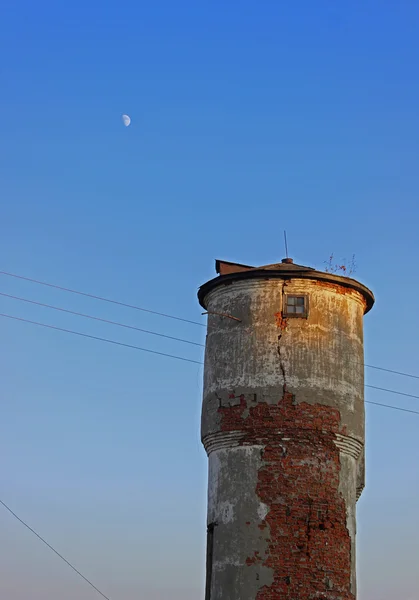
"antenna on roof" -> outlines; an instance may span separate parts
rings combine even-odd
[[[284,230],[284,238],[285,244],[286,258],[288,258],[288,254],[287,237],[286,230]]]

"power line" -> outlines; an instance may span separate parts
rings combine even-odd
[[[395,394],[403,396],[412,398],[419,399],[418,395],[409,394],[385,388],[369,385],[365,385],[365,387],[366,387]]]
[[[395,370],[365,363],[353,359],[347,358],[347,361],[357,365],[361,365],[365,367],[385,372],[415,379],[419,379],[419,375],[415,375],[410,373],[402,372]],[[336,357],[336,352],[332,350],[323,350],[320,352],[327,352],[332,355]]]
[[[51,329],[68,333],[75,335],[108,343],[133,349],[166,357],[172,358],[183,361],[202,365],[202,362],[191,359],[148,349],[133,345],[124,343],[117,341],[92,335],[63,328],[18,317],[6,314],[0,313],[0,317],[3,317]]]
[[[63,556],[52,546],[31,527],[24,521],[4,502],[0,498],[0,504],[16,519],[25,527],[32,533],[45,545],[51,550],[63,561],[78,575],[86,582],[99,594],[106,600],[110,600],[111,599],[107,596],[77,569]]]
[[[168,314],[155,311],[108,298],[95,295],[50,283],[30,278],[20,275],[4,271],[0,271],[0,274],[45,286],[90,298],[137,310],[153,314],[167,318],[169,318],[205,327],[205,324]]]
[[[47,282],[41,281],[5,271],[0,271],[0,275],[4,275],[38,284],[83,296],[106,302],[165,317],[205,327],[205,324],[171,315],[166,313],[162,313],[137,306],[92,294],[75,290]],[[26,299],[13,296],[6,294],[1,295],[46,307],[51,309],[58,310],[79,316],[105,322],[111,324],[132,329],[153,335],[157,335],[163,337],[186,343],[203,347],[204,345],[191,341],[162,334],[148,330],[137,328],[120,323],[98,318],[93,316],[64,309],[50,305],[39,303]],[[364,364],[365,367],[415,379],[419,379],[419,376],[382,367],[363,363],[358,364]]]
[[[419,379],[419,376],[402,372],[397,371],[385,368],[372,365],[364,364],[364,366],[370,368],[387,372],[411,378],[418,379]]]
[[[391,405],[384,404],[371,401],[365,401],[365,403],[366,403],[374,405],[400,411],[419,415],[419,411],[412,410],[403,408],[402,407],[398,407]]]
[[[0,296],[28,303],[35,305],[89,319],[129,329],[148,334],[157,336],[200,347],[205,347],[205,345],[200,343],[168,335],[118,322],[71,310],[56,306],[43,303],[26,298],[16,296],[1,292],[0,291]],[[411,378],[419,379],[419,376],[414,375],[364,363],[359,363],[366,367]]]
[[[205,364],[203,362],[175,355],[155,351],[109,339],[67,329],[14,316],[2,313],[0,313],[0,317],[3,317],[59,331],[83,337],[116,345],[146,352],[195,364],[201,365]],[[368,385],[364,385],[366,387],[399,395],[419,399],[419,396],[408,394],[394,390]],[[375,405],[411,413],[415,414],[419,414],[419,412],[394,406],[370,401],[366,401],[366,403],[375,404]]]
[[[0,292],[0,296],[2,296],[28,303],[66,313],[90,319],[141,332],[189,344],[197,346],[204,347],[204,345],[200,343],[175,337],[160,333],[113,321],[74,311],[28,299]]]
[[[162,313],[148,309],[92,294],[46,282],[4,271],[0,271],[0,274],[53,288],[102,301],[122,306],[181,321],[205,327],[205,324],[165,313]],[[35,304],[56,310],[59,310],[87,318],[98,320],[123,327],[135,329],[142,332],[169,338],[174,340],[200,346],[204,345],[198,343],[154,332],[126,325],[121,323],[110,321],[89,315],[75,312],[50,305],[39,303],[26,299],[8,295],[9,294],[0,294],[8,297]],[[383,371],[419,380],[419,376],[373,365],[364,364],[365,367]]]

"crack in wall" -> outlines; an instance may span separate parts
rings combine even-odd
[[[283,358],[281,352],[281,341],[282,335],[281,333],[278,337],[277,351],[279,358],[279,364],[283,379],[283,393],[287,393],[287,385],[285,367],[283,360]]]
[[[279,366],[282,374],[283,380],[283,393],[285,394],[287,391],[287,381],[284,361],[283,356],[281,352],[281,340],[286,330],[287,324],[287,320],[284,316],[283,306],[284,302],[284,298],[286,282],[284,281],[282,285],[281,294],[281,311],[275,314],[276,322],[277,326],[281,329],[282,333],[279,334],[277,340],[277,351],[279,359]]]

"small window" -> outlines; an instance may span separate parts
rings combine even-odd
[[[284,307],[283,312],[285,317],[308,317],[308,300],[307,296],[303,295],[285,295],[284,302]]]

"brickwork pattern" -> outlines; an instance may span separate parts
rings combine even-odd
[[[351,573],[351,539],[346,524],[346,506],[339,489],[340,465],[339,450],[335,444],[336,434],[347,435],[340,427],[340,415],[337,409],[318,404],[296,403],[292,394],[285,392],[277,404],[258,403],[249,407],[243,395],[238,405],[220,406],[221,430],[225,432],[242,432],[243,436],[239,443],[244,446],[262,445],[263,451],[256,492],[259,498],[268,508],[265,519],[257,523],[263,537],[269,534],[268,547],[265,556],[260,556],[257,550],[246,561],[247,565],[260,564],[273,570],[274,578],[272,585],[261,588],[255,600],[354,600],[350,585]]]

